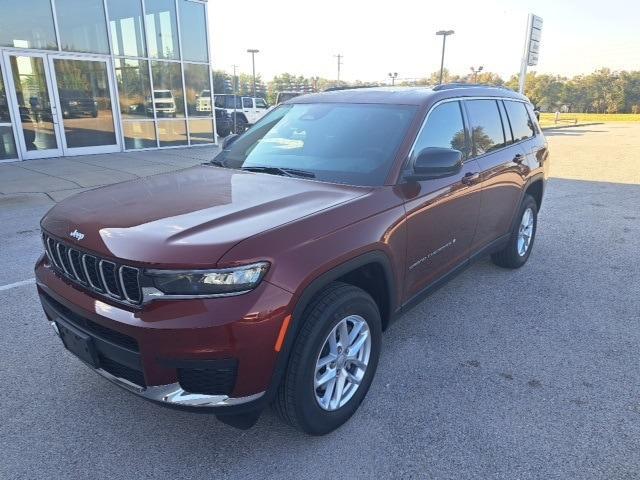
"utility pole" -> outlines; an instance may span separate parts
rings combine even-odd
[[[337,58],[337,82],[339,85],[340,81],[340,74],[343,56],[342,54],[338,54],[333,56],[336,58]]]
[[[444,59],[445,55],[446,37],[455,33],[454,30],[441,30],[436,32],[436,35],[439,35],[443,37],[442,52],[440,72],[439,79],[439,84],[442,84],[443,79]]]
[[[473,74],[473,83],[477,83],[477,74],[483,70],[483,66],[481,64],[476,70],[473,66],[471,67],[470,68]]]
[[[233,132],[236,133],[237,127],[236,128],[237,110],[237,83],[236,68],[239,66],[235,64],[233,66],[232,64],[233,70],[233,101],[234,105],[233,126]]]
[[[392,73],[388,73],[388,76],[391,78],[392,84],[393,87],[395,85],[395,81],[398,75],[398,73],[396,72]]]
[[[252,61],[253,81],[253,97],[256,98],[256,83],[255,62],[255,54],[260,52],[259,51],[258,49],[247,49],[247,52],[252,54]]]

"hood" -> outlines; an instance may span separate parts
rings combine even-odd
[[[134,264],[172,268],[211,268],[235,244],[254,235],[351,200],[367,193],[369,188],[344,186],[266,174],[246,172],[209,166],[200,166],[99,188],[67,198],[52,208],[42,220],[42,228],[47,232],[79,248]],[[69,236],[76,230],[84,236],[79,235]]]

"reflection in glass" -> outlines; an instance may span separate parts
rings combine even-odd
[[[50,99],[46,81],[43,59],[39,57],[19,56],[11,56],[10,61],[21,120],[21,124],[27,151],[54,149],[58,148],[54,127]]]
[[[205,10],[206,5],[184,0],[179,1],[180,9],[180,29],[182,45],[183,60],[208,62]]]
[[[101,61],[55,59],[54,64],[67,147],[72,148],[109,145],[115,145],[116,141],[106,63]]]
[[[109,54],[103,0],[56,0],[56,13],[62,51],[87,52]]]
[[[477,100],[473,99],[466,102],[467,109],[470,119],[472,127],[472,137],[476,152],[475,153],[479,156],[502,147],[506,145],[501,119],[499,113],[497,104],[495,100]]]
[[[212,104],[210,84],[209,65],[191,64],[184,64],[185,74],[186,93],[187,105],[189,116],[212,116],[211,106]]]
[[[17,158],[17,154],[11,126],[0,126],[0,160],[11,159]]]
[[[0,46],[41,49],[57,49],[53,18],[50,0],[3,0],[1,6]]]
[[[188,142],[186,125],[186,121],[179,121],[163,120],[158,122],[158,134],[161,147],[170,146],[187,145]]]
[[[134,118],[142,116],[154,117],[151,107],[147,113],[146,102],[150,97],[150,85],[148,69],[148,62],[143,60],[123,59],[115,59],[116,65],[116,76],[119,94],[119,102],[122,118]]]
[[[129,150],[130,149],[153,148],[157,147],[155,127],[153,121],[123,121],[123,127],[125,142],[125,148]]]
[[[171,62],[152,61],[152,70],[154,90],[153,96],[154,102],[149,98],[147,102],[147,111],[153,113],[152,109],[155,105],[156,115],[159,117],[184,117],[184,96],[182,86],[182,80],[181,67],[179,63]]]
[[[7,96],[6,91],[3,80],[2,71],[0,67],[0,123],[10,123],[11,121]]]
[[[214,142],[213,127],[213,121],[210,119],[205,119],[203,120],[189,120],[190,136],[191,144],[205,144]]]
[[[111,31],[112,45],[113,55],[122,56],[145,57],[146,53],[144,39],[144,33],[142,11],[140,0],[108,0],[109,26]]]
[[[149,55],[154,58],[169,59],[179,59],[179,49],[176,18],[175,4],[174,0],[155,0],[146,2],[146,24]]]

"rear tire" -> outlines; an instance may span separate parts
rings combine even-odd
[[[360,288],[340,282],[333,282],[316,295],[304,313],[304,323],[295,341],[288,365],[274,402],[274,408],[286,422],[300,430],[313,435],[322,435],[330,432],[345,423],[357,409],[367,393],[376,371],[381,345],[381,320],[378,308],[372,297]]]
[[[500,267],[513,269],[519,268],[525,264],[531,253],[533,246],[537,229],[537,215],[538,211],[536,202],[532,196],[525,194],[519,210],[518,209],[517,218],[507,245],[501,251],[494,253],[491,257],[493,262]]]
[[[238,116],[237,115],[235,125],[235,129],[234,133],[237,134],[241,134],[247,129],[247,125],[248,125],[244,117]]]

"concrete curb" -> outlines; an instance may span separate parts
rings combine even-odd
[[[541,127],[542,130],[552,130],[568,128],[575,127],[589,126],[596,125],[603,125],[606,123],[604,122],[591,122],[589,123],[580,123],[572,125],[550,126],[552,127]]]

